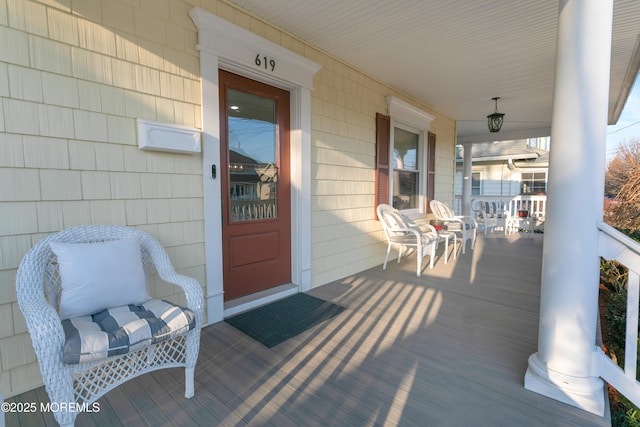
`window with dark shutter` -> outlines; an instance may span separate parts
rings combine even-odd
[[[391,117],[380,113],[376,113],[376,151],[375,204],[376,208],[380,203],[389,203],[390,197],[390,186],[391,173],[394,172],[394,179],[398,179],[397,185],[401,186],[402,182],[400,172],[393,169],[391,154]],[[420,148],[412,151],[415,156],[425,156],[419,152],[427,153],[426,171],[417,169],[411,172],[418,174],[424,173],[424,177],[419,178],[424,181],[424,188],[425,212],[430,213],[429,202],[435,198],[436,153],[436,135],[428,131],[426,150],[424,151]],[[394,151],[394,162],[399,154]],[[400,206],[394,206],[399,209],[404,209]],[[417,157],[414,161],[419,164]],[[396,197],[394,193],[394,205]]]
[[[430,204],[429,206],[431,200],[434,200],[435,196],[435,159],[436,139],[436,135],[430,132],[428,134],[427,167],[427,182],[426,189],[427,187],[426,202],[426,212],[431,214]]]
[[[380,113],[376,113],[376,154],[375,199],[375,207],[382,203],[389,203],[389,182],[390,160],[389,156],[390,148],[390,117]],[[377,220],[377,213],[375,215]]]

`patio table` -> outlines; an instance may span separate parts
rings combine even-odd
[[[443,229],[441,230],[437,230],[438,236],[438,240],[440,241],[444,240],[445,244],[444,263],[447,264],[448,260],[448,252],[449,240],[452,236],[453,238],[454,251],[453,255],[455,260],[457,257],[457,241],[456,236],[454,232]]]

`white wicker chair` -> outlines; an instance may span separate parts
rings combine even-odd
[[[36,244],[24,257],[19,267],[16,280],[18,302],[27,324],[47,392],[51,402],[75,404],[79,407],[90,405],[107,392],[130,379],[151,371],[172,367],[185,367],[185,397],[189,398],[194,395],[194,373],[199,347],[203,307],[203,294],[199,283],[194,279],[176,273],[166,252],[159,242],[146,233],[129,227],[105,225],[96,225],[71,228],[51,235]],[[137,236],[140,240],[142,262],[147,277],[155,270],[162,281],[181,287],[186,295],[187,306],[195,314],[195,327],[186,333],[128,353],[91,362],[70,364],[63,363],[63,350],[65,335],[57,309],[61,290],[61,283],[56,257],[50,247],[50,242],[75,243],[99,242],[123,239]],[[72,411],[58,411],[53,415],[60,425],[73,426],[77,412]]]
[[[474,199],[472,202],[472,209],[476,214],[477,221],[479,225],[482,224],[484,228],[484,234],[486,235],[489,228],[492,232],[499,227],[503,230],[505,234],[509,234],[509,228],[510,220],[508,210],[504,201],[498,200]]]
[[[502,228],[505,234],[507,234],[507,227],[510,221],[510,217],[509,212],[504,201],[498,200],[496,201],[490,202],[489,206],[496,221],[496,228]]]
[[[430,207],[436,219],[446,222],[448,231],[459,233],[462,239],[462,254],[465,254],[466,241],[471,239],[471,249],[474,250],[477,233],[477,223],[474,218],[467,216],[455,216],[451,208],[446,204],[437,200],[432,200],[430,203]]]
[[[437,245],[439,238],[435,228],[427,224],[423,225],[426,231],[421,231],[416,227],[412,227],[401,213],[391,206],[387,204],[381,204],[377,206],[377,213],[387,238],[388,246],[383,267],[385,270],[387,264],[391,249],[393,245],[399,246],[398,264],[400,262],[403,251],[405,247],[415,247],[417,251],[417,276],[421,277],[422,258],[428,254],[430,257],[430,268],[433,268],[433,264]]]
[[[484,231],[484,235],[486,235],[488,230],[494,231],[497,226],[497,217],[492,210],[490,203],[483,200],[472,200],[472,209],[475,213],[475,218],[478,225],[482,227]]]

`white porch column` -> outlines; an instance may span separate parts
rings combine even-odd
[[[606,151],[606,135],[613,0],[560,0],[559,23],[551,138],[548,192],[543,257],[538,352],[529,357],[529,366],[525,376],[525,388],[600,415],[604,413],[603,381],[591,373],[597,323],[599,269],[597,221],[602,219],[602,204]]]
[[[461,214],[467,216],[471,216],[471,207],[472,185],[472,143],[466,142],[468,143],[463,143],[463,170],[462,193],[462,209]]]

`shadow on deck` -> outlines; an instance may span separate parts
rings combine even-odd
[[[479,237],[475,250],[450,260],[446,266],[438,256],[434,270],[425,269],[422,278],[416,278],[414,256],[404,257],[401,265],[391,261],[386,272],[379,266],[312,290],[311,294],[348,307],[342,314],[270,350],[223,322],[203,329],[200,355],[196,372],[196,395],[190,400],[184,399],[183,372],[177,369],[154,372],[127,383],[99,400],[99,412],[78,415],[76,426],[159,426],[221,425],[326,426],[408,425],[423,426],[610,426],[609,421],[523,389],[523,380],[528,356],[536,351],[538,322],[542,236],[502,237],[496,233]],[[55,424],[50,413],[7,414],[7,426]],[[35,402],[48,401],[42,387],[6,401]]]

